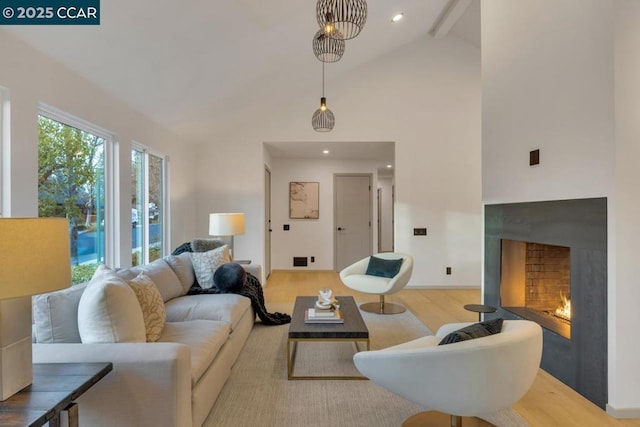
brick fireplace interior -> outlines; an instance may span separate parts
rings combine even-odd
[[[536,321],[544,327],[568,339],[571,339],[570,286],[570,248],[567,247],[502,239],[501,246],[501,270],[500,293],[501,307],[525,319]]]
[[[537,202],[485,205],[484,272],[483,302],[498,309],[486,318],[525,319],[536,321],[543,327],[543,352],[540,367],[604,409],[607,401],[607,198],[595,198]],[[556,310],[564,306],[563,297],[570,303],[570,315],[565,308],[567,320],[555,315]]]

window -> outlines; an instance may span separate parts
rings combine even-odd
[[[68,219],[73,283],[79,283],[90,279],[93,273],[100,264],[112,265],[116,258],[115,207],[116,201],[113,195],[114,166],[110,160],[115,159],[113,137],[102,129],[44,106],[38,118],[38,216],[43,217],[63,217]]]
[[[160,154],[150,152],[145,148],[135,143],[131,155],[132,186],[131,195],[132,202],[131,211],[132,245],[132,265],[141,265],[155,260],[164,256],[168,246],[168,221],[167,214],[168,210],[167,183],[168,159]]]

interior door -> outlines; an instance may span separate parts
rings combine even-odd
[[[372,181],[372,174],[335,174],[334,179],[334,218],[335,268],[337,272],[355,262],[372,254],[372,195],[371,191]]]
[[[264,238],[265,242],[264,255],[264,269],[265,279],[269,277],[271,270],[271,231],[271,181],[271,173],[268,167],[265,166],[265,206],[265,214],[264,216],[265,220],[264,229],[265,234]]]

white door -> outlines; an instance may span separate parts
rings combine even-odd
[[[334,211],[335,223],[334,237],[335,247],[335,270],[339,271],[351,264],[372,254],[372,196],[371,192],[372,174],[335,174],[334,179]]]
[[[271,197],[270,193],[271,185],[271,174],[269,169],[265,165],[265,222],[264,226],[265,234],[264,263],[264,270],[265,280],[269,277],[270,273],[271,251],[271,239],[270,241],[271,233]]]

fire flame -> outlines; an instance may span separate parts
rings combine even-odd
[[[571,320],[571,303],[570,299],[563,295],[561,295],[562,303],[563,304],[554,311],[557,316],[569,321]]]

